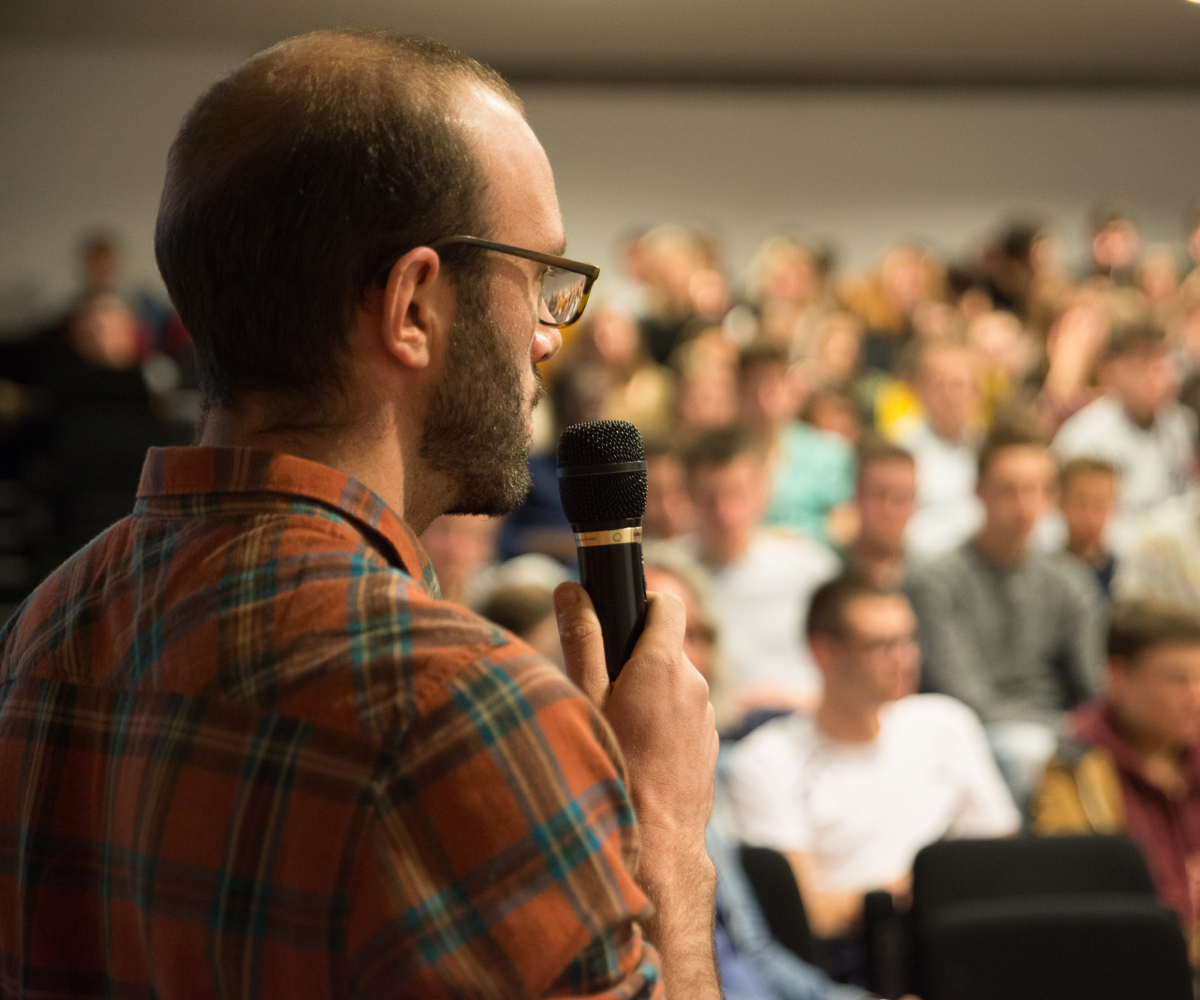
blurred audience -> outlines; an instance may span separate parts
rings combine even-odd
[[[1090,273],[1107,279],[1119,287],[1131,287],[1136,284],[1137,268],[1141,247],[1140,234],[1127,209],[1116,204],[1101,204],[1093,212]]]
[[[1187,493],[1162,503],[1140,518],[1130,533],[1128,550],[1122,558],[1113,582],[1114,593],[1121,598],[1157,598],[1173,601],[1200,611],[1200,487],[1193,487]]]
[[[1161,890],[1190,929],[1198,916],[1180,887],[1197,883],[1192,810],[1197,641],[1187,614],[1200,612],[1200,487],[1196,474],[1200,393],[1200,199],[1184,218],[1184,247],[1145,245],[1129,208],[1099,205],[1083,241],[1064,245],[1042,220],[1010,220],[960,257],[942,257],[916,242],[888,246],[864,274],[840,270],[834,248],[801,235],[773,233],[748,261],[728,261],[713,233],[697,225],[660,224],[623,235],[621,279],[607,274],[583,322],[563,331],[564,349],[542,368],[549,403],[535,409],[530,497],[507,519],[440,518],[422,538],[447,598],[467,603],[561,664],[550,593],[576,571],[574,540],[559,503],[555,450],[563,426],[607,417],[634,422],[647,442],[646,576],[649,586],[685,603],[687,655],[706,678],[741,791],[716,797],[729,816],[709,831],[723,886],[716,916],[728,994],[813,1000],[855,996],[772,944],[737,863],[736,832],[790,852],[815,929],[835,937],[853,931],[865,890],[891,887],[902,900],[914,850],[945,833],[1009,834],[1018,820],[984,748],[987,744],[1022,808],[1067,726],[1035,812],[1039,826],[1064,815],[1063,828],[1126,829],[1145,849]],[[82,242],[77,289],[48,323],[0,341],[0,616],[13,609],[45,570],[131,509],[146,446],[188,441],[201,411],[188,335],[168,305],[122,280],[118,239],[99,231]],[[1113,614],[1105,695],[1068,716],[1099,684],[1108,590],[1120,601]],[[844,942],[831,951],[843,979],[860,971],[861,952]],[[913,630],[921,639],[924,696],[909,694],[918,680]],[[809,615],[812,593],[841,571],[848,578],[826,588]],[[1161,599],[1192,609],[1162,611]]]
[[[527,643],[548,660],[565,670],[565,664],[558,632],[552,590],[539,584],[512,583],[498,587],[477,604],[476,611],[485,618],[506,629]]]
[[[764,519],[767,524],[796,529],[821,542],[829,541],[829,517],[834,510],[848,501],[853,491],[854,459],[852,446],[844,437],[816,428],[796,418],[803,389],[783,347],[769,341],[755,341],[742,349],[738,358],[742,421],[764,441],[771,470],[771,500]]]
[[[695,441],[686,453],[688,488],[697,513],[697,532],[682,543],[710,573],[712,603],[721,626],[722,642],[732,695],[741,710],[785,710],[813,705],[820,680],[800,632],[808,600],[818,585],[838,573],[838,560],[830,550],[808,538],[776,532],[758,526],[768,502],[767,461],[761,442],[746,429],[735,427],[704,435]]]
[[[953,695],[977,712],[987,728],[989,741],[1017,802],[1024,805],[1055,745],[1057,728],[1065,711],[1089,697],[1097,686],[1102,658],[1103,599],[1093,576],[1083,565],[1030,551],[1029,535],[1050,502],[1055,470],[1051,454],[1040,437],[1021,428],[999,426],[993,430],[980,452],[978,492],[985,511],[984,525],[972,539],[936,560],[914,569],[904,584],[918,618],[927,690]]]
[[[666,440],[652,438],[645,441],[648,492],[646,510],[643,520],[643,533],[649,539],[672,539],[691,533],[695,528],[695,511],[687,489],[686,466],[678,449]]]
[[[921,847],[945,836],[992,837],[1016,833],[1020,818],[991,757],[978,720],[969,709],[948,696],[915,694],[920,659],[914,613],[903,595],[850,575],[826,583],[813,595],[806,631],[825,686],[814,714],[797,714],[767,722],[736,746],[730,763],[731,785],[744,841],[782,851],[791,863],[813,934],[826,939],[849,939],[860,929],[864,893],[885,888],[905,907],[910,890],[912,861]],[[838,976],[852,980],[865,961],[860,946],[852,941],[832,950]]]
[[[1110,594],[1117,561],[1109,546],[1107,527],[1117,499],[1120,476],[1113,464],[1092,458],[1076,458],[1067,462],[1059,472],[1059,506],[1067,533],[1065,551],[1088,565],[1095,573],[1099,586],[1106,595]]]
[[[1133,520],[1156,504],[1184,492],[1195,479],[1195,459],[1197,444],[1197,422],[1195,414],[1178,403],[1179,383],[1163,329],[1145,320],[1114,330],[1102,363],[1101,378],[1106,393],[1065,421],[1054,440],[1055,450],[1063,460],[1084,456],[1111,462],[1121,473],[1121,488],[1113,540],[1119,553],[1128,542]]]
[[[979,526],[983,515],[975,490],[977,471],[976,437],[969,420],[979,399],[975,356],[967,347],[948,341],[931,341],[920,345],[913,362],[914,382],[923,418],[896,437],[915,458],[917,473],[917,508],[908,529],[908,544],[914,558],[921,560],[949,552],[971,536]]]
[[[910,452],[881,438],[876,438],[865,443],[858,451],[858,468],[854,501],[857,523],[857,537],[843,552],[844,568],[883,588],[898,586],[908,571],[905,542],[908,525],[915,509],[917,486],[917,474],[915,462]]]
[[[1200,615],[1161,600],[1115,604],[1109,625],[1106,679],[1103,695],[1075,711],[1068,720],[1068,731],[1048,767],[1035,803],[1034,826],[1039,833],[1127,833],[1141,849],[1163,901],[1177,913],[1190,942],[1193,965],[1200,959],[1200,908],[1197,901],[1196,859],[1200,856]]]

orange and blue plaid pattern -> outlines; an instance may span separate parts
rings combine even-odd
[[[618,748],[604,720],[570,682],[518,639],[440,597],[432,569],[411,531],[375,494],[335,470],[294,457],[242,449],[176,448],[149,452],[134,512],[84,548],[43,583],[0,633],[0,995],[19,997],[383,997],[662,996],[657,956],[639,929],[648,902],[634,881],[638,836]]]

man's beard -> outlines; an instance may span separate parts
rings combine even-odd
[[[527,463],[531,440],[524,405],[520,363],[495,320],[490,315],[488,299],[475,282],[463,281],[455,320],[449,331],[445,373],[435,389],[424,424],[420,454],[430,469],[447,475],[456,496],[446,513],[497,516],[509,513],[525,499],[531,484]],[[533,366],[537,390],[534,403],[544,394],[540,372]]]

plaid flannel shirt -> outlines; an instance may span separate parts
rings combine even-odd
[[[574,685],[520,641],[461,607],[441,601],[434,574],[414,535],[371,491],[332,469],[291,456],[240,449],[176,448],[149,452],[134,513],[91,542],[43,583],[0,633],[0,995],[35,997],[241,997],[662,996],[658,959],[636,922],[648,904],[635,882],[637,829],[612,731]]]

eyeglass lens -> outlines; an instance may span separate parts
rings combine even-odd
[[[556,324],[567,323],[574,318],[582,301],[587,281],[586,275],[553,267],[546,272],[542,283],[540,299],[540,318],[542,322]]]

